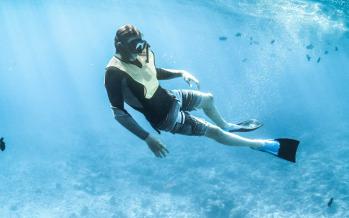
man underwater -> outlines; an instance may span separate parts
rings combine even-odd
[[[212,93],[206,93],[195,90],[166,90],[159,85],[159,80],[166,80],[179,77],[183,77],[185,81],[189,83],[193,82],[199,85],[199,81],[192,75],[186,71],[182,70],[166,69],[156,67],[154,54],[150,49],[150,45],[143,39],[140,31],[132,25],[128,24],[122,26],[117,30],[114,43],[116,49],[116,53],[107,64],[105,76],[105,85],[110,103],[116,120],[135,135],[146,142],[149,147],[156,157],[165,157],[168,151],[162,142],[141,127],[124,108],[124,101],[134,109],[142,113],[154,129],[159,133],[162,131],[192,136],[205,136],[225,145],[250,147],[257,150],[269,153],[292,162],[295,162],[296,151],[299,143],[297,140],[287,139],[276,139],[272,140],[256,139],[250,139],[239,136],[231,132],[237,132],[250,131],[260,127],[262,124],[255,120],[251,120],[237,124],[227,122],[220,114],[215,107]],[[188,112],[201,108],[207,116],[215,123],[215,125],[192,115]]]

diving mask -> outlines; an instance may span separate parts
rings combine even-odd
[[[128,46],[129,51],[132,53],[138,54],[142,53],[142,51],[146,48],[147,44],[148,43],[144,40],[140,38],[137,38],[129,42],[127,48]]]

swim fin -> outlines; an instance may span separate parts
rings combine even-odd
[[[265,145],[261,147],[255,149],[257,150],[271,154],[283,159],[287,160],[291,162],[296,162],[296,154],[298,146],[300,142],[298,140],[283,138],[278,138],[280,139],[275,139]]]
[[[241,128],[239,128],[228,130],[228,132],[247,132],[255,130],[263,126],[263,123],[255,119],[251,119],[235,124],[239,126]]]

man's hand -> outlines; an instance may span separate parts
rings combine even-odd
[[[191,82],[193,82],[196,84],[198,91],[200,88],[199,80],[193,76],[193,75],[188,72],[184,70],[179,70],[179,71],[184,79],[189,85],[191,88],[192,86]]]
[[[148,146],[155,155],[157,157],[161,158],[166,157],[166,154],[169,153],[169,152],[163,144],[158,140],[151,135],[149,134],[147,138],[145,140],[148,145]]]

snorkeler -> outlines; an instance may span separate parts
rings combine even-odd
[[[4,151],[6,146],[5,145],[4,139],[2,136],[0,139],[0,150],[3,151]]]
[[[124,108],[124,101],[134,109],[142,113],[154,129],[159,133],[162,131],[192,136],[205,136],[225,145],[250,147],[256,150],[266,152],[287,160],[294,162],[299,141],[290,139],[276,139],[272,140],[256,139],[250,139],[239,136],[231,132],[251,131],[260,127],[262,124],[256,120],[249,120],[238,124],[234,124],[226,121],[220,114],[214,104],[214,99],[212,94],[194,90],[166,90],[160,86],[159,80],[166,80],[174,78],[181,77],[191,86],[192,81],[199,87],[199,81],[191,74],[184,70],[180,70],[156,68],[154,54],[150,49],[150,45],[142,38],[142,34],[137,28],[129,24],[120,27],[116,33],[114,44],[116,49],[116,53],[110,60],[106,67],[105,80],[105,85],[110,103],[116,120],[123,126],[141,139],[145,141],[156,157],[165,157],[168,152],[164,144],[141,127]],[[215,124],[210,123],[201,118],[193,116],[188,112],[201,108],[204,112]]]

